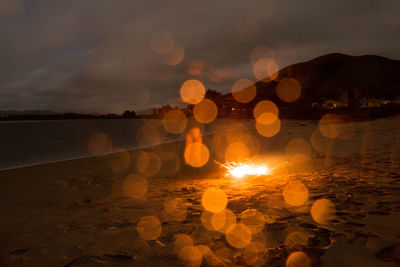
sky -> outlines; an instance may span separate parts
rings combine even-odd
[[[400,0],[281,0],[277,1],[261,0],[106,0],[0,0],[0,110],[47,109],[60,112],[107,113],[121,113],[125,110],[141,110],[166,104],[183,106],[179,96],[180,87],[188,79],[198,79],[205,87],[228,93],[236,80],[245,78],[255,82],[251,57],[258,51],[266,51],[281,69],[291,64],[309,60],[328,53],[338,52],[353,55],[375,54],[394,59],[400,59]]]

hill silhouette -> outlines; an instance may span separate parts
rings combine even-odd
[[[250,110],[260,101],[267,99],[273,101],[282,110],[281,114],[285,117],[300,118],[309,118],[311,113],[315,111],[311,108],[313,103],[320,103],[327,100],[333,100],[338,101],[344,93],[348,99],[348,106],[347,111],[355,112],[359,105],[359,98],[391,99],[400,96],[400,60],[394,60],[375,55],[353,56],[337,53],[332,53],[315,58],[309,61],[299,63],[288,66],[279,71],[274,81],[268,77],[255,83],[257,90],[256,96],[249,104],[240,105]],[[282,100],[277,96],[276,89],[280,81],[286,78],[294,78],[301,84],[301,95],[296,101],[288,103]],[[231,93],[222,96],[223,101],[234,101]],[[339,109],[334,112],[346,112]],[[251,117],[250,113],[242,116]],[[370,110],[369,113],[374,112],[374,110]]]
[[[338,100],[344,91],[347,91],[350,101],[350,105],[355,105],[360,97],[391,99],[400,95],[400,60],[393,60],[378,56],[373,55],[357,56],[351,56],[338,53],[329,54],[304,62],[291,65],[279,71],[278,75],[276,80],[280,80],[289,77],[294,78],[300,83],[302,90],[301,97],[294,104],[308,104],[328,99]],[[277,98],[276,92],[277,81],[269,81],[269,82],[260,81],[255,84],[257,88],[257,93],[256,100],[268,98],[276,100],[278,104],[287,105]]]

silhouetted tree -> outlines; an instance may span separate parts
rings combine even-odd
[[[208,88],[205,94],[205,98],[206,98],[210,99],[214,101],[222,96],[223,95],[219,92],[215,90],[209,89]]]
[[[132,118],[136,118],[137,116],[136,117],[136,112],[132,110],[133,111],[129,111],[128,110],[124,111],[124,112],[122,116],[125,118],[127,118],[131,119]]]

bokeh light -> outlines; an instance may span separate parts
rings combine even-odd
[[[271,137],[275,135],[280,131],[281,123],[278,117],[279,113],[279,109],[273,102],[268,100],[264,100],[257,103],[253,110],[253,114],[256,121],[256,128],[259,134],[266,137]]]
[[[355,129],[353,124],[349,123],[352,120],[346,115],[341,115],[330,113],[323,115],[319,122],[318,126],[320,131],[322,135],[328,138],[335,138],[348,139],[354,135]]]
[[[104,154],[111,153],[113,150],[113,143],[110,137],[107,135],[103,133],[95,133],[90,139],[88,143],[88,148],[91,154],[95,156],[99,156]]]
[[[185,162],[190,165],[194,167],[201,167],[207,163],[209,159],[209,150],[204,144],[197,142],[190,144],[186,146],[184,154]]]
[[[296,79],[292,78],[287,78],[280,80],[278,86],[277,84],[276,91],[277,95],[282,101],[289,102],[293,102],[297,100],[300,97],[301,93],[301,86],[299,82]]]
[[[223,211],[217,213],[213,213],[211,217],[211,223],[213,230],[223,233],[226,233],[230,226],[236,224],[237,220],[236,216],[232,211],[228,209],[224,209]]]
[[[230,226],[226,233],[226,239],[228,243],[232,246],[236,248],[243,248],[250,244],[252,237],[252,235],[250,229],[245,225],[241,223],[240,223]]]
[[[109,160],[110,167],[114,173],[119,173],[126,170],[130,167],[131,161],[131,157],[129,152],[125,151],[121,151],[115,154],[111,155],[110,156],[110,162]]]
[[[165,201],[164,204],[164,208],[162,212],[162,214],[165,220],[168,221],[182,222],[186,218],[186,214],[187,210],[185,204],[182,200],[175,198],[174,199],[170,199]]]
[[[297,138],[290,140],[285,149],[285,152],[290,162],[297,163],[303,163],[310,159],[311,153],[311,148],[308,142],[301,138]]]
[[[202,224],[206,229],[211,231],[215,230],[212,224],[212,217],[214,213],[210,212],[204,209],[201,215],[201,220]]]
[[[247,103],[253,100],[256,95],[257,89],[253,82],[247,79],[240,79],[233,84],[232,91],[232,95],[235,100],[242,103]]]
[[[132,174],[128,176],[127,177],[123,184],[123,191],[125,194],[127,196],[134,199],[140,199],[144,197],[146,195],[148,187],[148,183],[146,178],[140,175],[136,174]]]
[[[306,186],[304,184],[299,181],[292,181],[294,182],[290,182],[284,187],[283,192],[283,197],[286,203],[292,206],[298,206],[302,205],[307,201],[308,197],[308,190]]]
[[[153,176],[159,172],[161,167],[161,161],[158,155],[154,153],[149,152],[145,152],[143,151],[139,156],[136,163],[137,169],[141,174],[148,177]]]
[[[211,217],[211,224],[214,230],[218,230],[224,227],[226,219],[225,210],[222,211],[217,213],[213,213]]]
[[[232,75],[232,71],[229,69],[211,66],[209,64],[208,69],[208,70],[206,73],[209,80],[216,83],[220,83],[226,79],[226,78],[231,76]]]
[[[326,137],[322,135],[319,129],[315,129],[311,136],[310,141],[310,142],[312,146],[318,154],[319,153],[325,155],[327,152],[332,139]]]
[[[260,59],[265,58],[269,58],[274,59],[275,57],[274,52],[266,46],[262,45],[255,47],[250,54],[250,60],[253,65]]]
[[[145,240],[156,240],[160,235],[162,231],[162,227],[160,221],[154,216],[145,216],[141,217],[137,225],[137,231],[140,237]]]
[[[187,124],[187,120],[186,116],[182,111],[178,109],[174,109],[169,111],[165,114],[162,122],[164,127],[166,131],[174,134],[178,134],[183,132],[186,128]]]
[[[168,65],[173,66],[177,65],[183,61],[184,57],[185,54],[184,49],[181,45],[177,44],[176,45],[172,51],[163,57],[163,62],[167,64]]]
[[[178,254],[183,247],[188,246],[193,246],[194,243],[192,237],[186,234],[181,233],[174,235],[174,239],[173,246],[174,252]]]
[[[267,255],[266,251],[267,251],[266,247],[263,242],[257,241],[253,241],[255,242],[251,242],[248,246],[247,245],[243,253],[246,266],[265,266],[265,264],[267,260]]]
[[[260,123],[259,121],[256,121],[256,129],[259,134],[265,137],[270,137],[274,136],[279,133],[281,127],[281,123],[279,119],[275,119],[274,122],[273,122],[269,124]],[[270,114],[272,113],[264,113],[259,117],[261,122],[262,121],[271,120],[270,118],[275,116]]]
[[[208,189],[203,193],[201,201],[202,205],[207,211],[215,213],[223,211],[226,207],[228,202],[228,198],[226,194],[223,190],[216,188],[212,188]]]
[[[201,252],[203,256],[203,260],[205,264],[205,265],[209,266],[213,266],[213,260],[214,256],[212,251],[208,246],[204,245],[200,245],[196,247],[201,251]]]
[[[233,143],[229,144],[225,151],[225,161],[230,162],[239,162],[248,159],[250,156],[250,152],[246,145],[242,143],[238,142],[237,143]]]
[[[272,80],[275,80],[278,76],[279,67],[278,66],[274,60],[270,58],[262,58],[258,60],[257,60],[255,64],[253,66],[253,73],[255,77],[259,80],[264,82],[268,82]]]
[[[160,143],[162,139],[162,133],[159,127],[149,125],[145,125],[139,129],[136,136],[137,140],[139,146],[152,146]]]
[[[314,221],[321,224],[327,224],[336,217],[335,216],[336,211],[335,206],[330,200],[326,199],[320,199],[316,201],[315,202],[311,208],[311,214]]]
[[[153,35],[150,41],[150,45],[153,51],[158,54],[165,55],[169,53],[174,49],[175,45],[175,40],[173,36],[170,32],[166,31],[161,31],[154,34]]]
[[[311,267],[311,261],[309,257],[303,252],[295,252],[291,253],[286,261],[286,267]]]
[[[201,251],[198,247],[190,245],[181,248],[181,249],[178,253],[178,257],[186,267],[197,267],[201,266],[203,258],[203,255]]]
[[[193,111],[193,115],[196,120],[203,123],[209,123],[213,121],[217,117],[218,109],[216,105],[212,100],[209,99],[205,99],[200,102],[194,106]]]
[[[323,116],[320,120],[318,126],[320,131],[322,135],[328,138],[335,138],[348,139],[354,135],[355,129],[354,124],[349,122],[353,121],[349,116],[344,114],[340,114],[328,113]]]
[[[261,232],[264,228],[265,222],[264,215],[256,209],[248,209],[241,213],[240,219],[241,223],[247,226],[248,228],[253,234]]]
[[[277,210],[286,208],[285,207],[285,202],[282,195],[270,195],[268,199],[268,208],[273,209],[277,209]]]
[[[183,101],[189,104],[197,104],[202,101],[205,95],[205,88],[203,84],[200,81],[196,80],[186,80],[188,81],[184,82],[180,90],[180,94]]]
[[[273,123],[276,119],[278,119],[279,114],[279,110],[277,106],[272,101],[266,100],[264,100],[257,103],[253,110],[253,113],[255,120],[263,124],[269,124]],[[265,117],[260,117],[264,114],[268,114],[263,116]]]
[[[271,113],[262,113],[257,119],[257,121],[259,124],[268,125],[272,124],[277,120],[279,119],[275,114]]]
[[[189,73],[193,75],[202,75],[204,70],[206,66],[206,62],[203,60],[192,60],[189,64],[187,71]]]
[[[242,151],[250,156],[258,155],[260,151],[260,146],[259,137],[253,134],[247,129],[243,129],[235,131],[230,131],[228,132],[223,129],[222,130],[218,127],[213,127],[214,134],[212,136],[212,145],[211,143],[216,160],[221,161],[227,161],[227,159],[234,161],[238,158],[245,158],[245,157],[238,155],[234,157],[227,155],[236,145],[228,149],[229,145],[236,143],[240,143],[244,145],[250,153],[247,153],[245,149]]]
[[[320,120],[318,124],[319,129],[322,135],[329,138],[334,138],[338,136],[339,134],[337,126],[337,124],[339,121],[337,120],[337,116],[334,114],[325,114]]]

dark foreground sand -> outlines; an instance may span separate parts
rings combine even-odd
[[[128,197],[123,193],[122,185],[128,174],[136,172],[136,161],[140,151],[131,151],[99,158],[90,158],[0,172],[0,265],[9,266],[166,266],[197,265],[196,260],[184,262],[177,254],[173,236],[183,233],[192,237],[195,246],[204,244],[212,250],[201,258],[203,266],[239,266],[254,265],[283,266],[291,252],[302,251],[309,257],[312,266],[400,266],[400,125],[398,119],[385,119],[369,122],[351,123],[352,132],[347,138],[331,140],[321,148],[313,150],[308,160],[293,164],[268,176],[246,179],[239,182],[229,177],[224,177],[223,170],[215,164],[210,163],[203,168],[197,169],[181,165],[179,173],[170,172],[171,163],[164,162],[159,173],[147,178],[149,185],[145,199],[136,200]],[[256,209],[264,215],[266,223],[262,231],[252,235],[252,242],[263,243],[262,249],[251,252],[231,246],[223,233],[206,229],[200,220],[203,210],[201,199],[203,192],[212,187],[223,189],[229,198],[228,207],[239,218],[241,213],[248,209]],[[268,153],[268,149],[261,150],[266,162],[272,162],[277,158],[287,158],[284,152],[284,146],[290,138],[300,137],[309,142],[316,125],[311,124],[304,126],[295,123],[285,129],[283,137],[275,142],[274,152]],[[307,201],[298,208],[287,205],[282,196],[285,184],[300,180],[307,188],[309,193]],[[157,240],[145,241],[137,233],[137,223],[142,216],[156,216],[161,222],[162,231]],[[314,221],[310,213],[311,206],[319,199],[328,199],[334,204],[336,212],[329,222],[322,224]],[[163,217],[164,202],[170,199],[178,199],[182,205],[185,219],[179,221],[168,221]],[[178,154],[183,152],[184,143],[170,145]],[[129,153],[127,168],[120,166],[126,159]],[[166,147],[148,149],[157,153]]]

